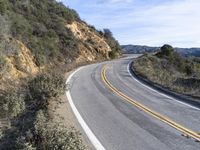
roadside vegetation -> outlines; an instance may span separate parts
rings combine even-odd
[[[40,67],[50,64],[58,64],[58,62],[69,62],[66,60],[74,60],[78,55],[78,41],[69,29],[65,27],[65,23],[70,23],[74,21],[81,21],[77,13],[73,9],[67,8],[64,5],[53,0],[36,0],[32,1],[22,0],[0,0],[0,74],[1,84],[4,82],[8,82],[7,84],[12,85],[12,87],[5,87],[1,85],[0,94],[0,149],[5,149],[14,150],[18,149],[23,150],[48,149],[56,150],[75,149],[80,150],[84,149],[79,132],[72,128],[67,128],[60,122],[55,122],[49,114],[49,106],[53,100],[54,101],[59,104],[61,101],[61,97],[64,93],[65,89],[65,82],[64,75],[65,71],[57,69],[59,74],[52,73],[46,69],[42,70],[38,75],[30,75],[26,78],[19,79],[17,82],[11,80],[12,77],[6,78],[11,67],[16,67],[18,71],[24,72],[20,59],[17,59],[20,49],[19,44],[15,41],[20,41],[30,49],[36,65]],[[14,66],[8,66],[8,60],[13,63]],[[24,61],[26,55],[22,57]],[[16,61],[11,61],[15,59]]]
[[[155,83],[163,86],[164,87],[176,92],[200,98],[200,59],[197,57],[184,57],[177,53],[172,46],[168,45],[163,45],[158,52],[154,53],[147,53],[139,58],[133,63],[133,67],[136,73],[141,76]]]
[[[92,50],[95,45],[92,40],[87,42],[79,40],[66,25],[75,22],[83,23],[76,11],[66,7],[62,4],[54,0],[0,0],[0,149],[19,150],[67,150],[81,150],[85,149],[79,132],[72,127],[66,127],[60,119],[53,119],[58,116],[52,116],[50,108],[52,104],[56,104],[56,107],[63,102],[62,98],[66,89],[64,75],[67,71],[71,70],[79,65],[90,63],[87,61],[83,61],[76,63],[76,59],[80,56],[82,47],[92,49],[91,53],[95,53],[95,55],[99,60],[108,59],[105,55],[98,50]],[[119,44],[114,38],[111,32],[107,29],[102,32],[97,30],[92,26],[88,25],[88,29],[92,31],[108,44],[112,50],[109,55],[111,59],[118,56],[120,52],[120,48]]]
[[[112,60],[113,59],[119,56],[121,52],[121,47],[117,40],[114,38],[112,32],[108,29],[104,29],[103,31],[99,31],[100,35],[104,36],[108,44],[112,50],[109,54],[109,56]]]
[[[0,111],[1,115],[1,124],[4,123],[4,128],[1,128],[0,133],[0,143],[1,141],[0,149],[15,149],[32,150],[37,149],[62,150],[71,149],[81,150],[85,149],[85,148],[80,137],[80,133],[73,128],[68,128],[61,122],[55,122],[52,117],[49,113],[49,106],[53,100],[57,104],[62,102],[61,97],[64,93],[66,89],[65,81],[63,76],[49,72],[50,73],[42,73],[31,79],[29,81],[26,88],[22,88],[17,91],[11,91],[4,93],[1,97]]]

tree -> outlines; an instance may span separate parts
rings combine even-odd
[[[161,47],[161,51],[162,55],[169,56],[174,52],[174,48],[170,45],[166,44]]]
[[[108,29],[104,29],[103,32],[104,38],[105,36],[106,41],[110,47],[112,51],[109,53],[109,57],[111,58],[115,58],[117,55],[118,54],[120,53],[121,49],[121,48],[118,42],[113,36],[112,32]]]
[[[103,29],[105,39],[106,38],[113,38],[113,35],[111,31],[109,30],[111,29]]]
[[[155,55],[161,58],[166,58],[172,60],[173,58],[172,57],[174,53],[174,48],[170,45],[167,44],[163,45],[160,49],[160,51]]]

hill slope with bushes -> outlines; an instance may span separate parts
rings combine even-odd
[[[52,102],[58,104],[62,103],[61,97],[66,89],[64,74],[68,71],[78,66],[92,62],[106,60],[120,56],[120,47],[118,43],[114,38],[110,30],[98,31],[92,26],[81,20],[79,16],[75,10],[66,7],[61,3],[59,3],[54,0],[0,0],[0,104],[0,149],[55,149],[85,149],[80,138],[79,134],[76,130],[67,128],[60,122],[55,122],[51,114],[49,109]]]
[[[153,82],[171,90],[179,93],[196,97],[199,99],[200,97],[200,59],[197,57],[192,57],[190,58],[184,57],[177,53],[172,46],[168,45],[163,45],[158,52],[146,54],[137,59],[133,64],[133,68],[136,72],[136,73],[145,78]]]

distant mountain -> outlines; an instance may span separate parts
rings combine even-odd
[[[185,56],[193,56],[200,57],[200,48],[176,48],[174,49]]]
[[[127,54],[128,53],[137,54],[135,53],[140,54],[147,52],[152,52],[156,51],[161,47],[152,47],[148,46],[134,45],[124,45],[120,46],[122,47],[122,52]],[[176,51],[185,56],[193,56],[200,57],[200,48],[175,48]]]
[[[120,46],[122,47],[122,52],[125,53],[138,53],[136,54],[140,53],[139,54],[147,52],[151,52],[155,51],[159,49],[159,47],[151,47],[147,46],[135,45],[124,45]]]

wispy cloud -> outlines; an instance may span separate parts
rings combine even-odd
[[[156,45],[161,45],[165,43],[171,44],[175,46],[184,47],[200,47],[200,32],[199,28],[200,24],[200,10],[199,12],[200,4],[199,0],[137,0],[102,0],[105,2],[100,4],[98,0],[89,0],[80,6],[81,0],[73,0],[73,2],[68,1],[68,5],[76,9],[80,13],[81,17],[91,24],[93,24],[98,28],[110,28],[121,44],[133,44]]]
[[[120,3],[130,3],[134,1],[132,0],[101,0],[97,2],[102,3],[109,3],[113,4]]]

